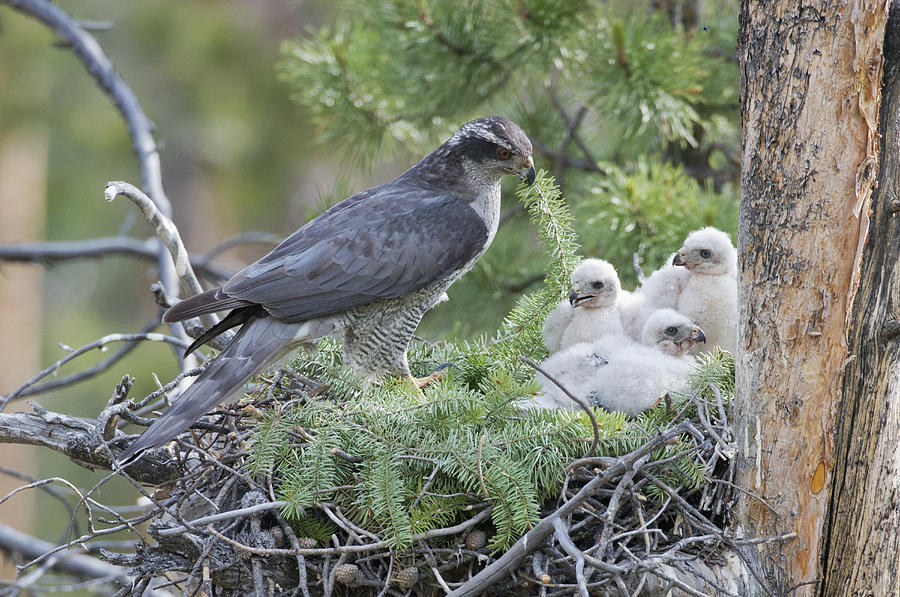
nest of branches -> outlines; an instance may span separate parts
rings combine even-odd
[[[640,445],[616,455],[603,455],[587,433],[583,440],[592,453],[568,462],[555,495],[541,501],[539,518],[506,550],[491,549],[494,504],[474,491],[449,524],[413,533],[404,541],[377,533],[370,521],[332,496],[354,492],[354,483],[315,491],[322,496],[301,510],[307,524],[298,524],[290,502],[279,495],[279,472],[252,475],[246,466],[266,412],[286,412],[310,399],[329,401],[322,384],[303,378],[290,380],[281,373],[252,402],[220,410],[177,439],[174,447],[149,453],[141,474],[147,482],[149,469],[155,471],[156,492],[145,492],[147,510],[130,519],[119,516],[107,530],[92,529],[78,540],[84,544],[114,528],[131,530],[139,542],[133,554],[101,550],[104,560],[130,569],[132,584],[116,593],[123,596],[165,591],[167,586],[186,595],[478,595],[487,590],[499,595],[647,595],[673,586],[690,595],[734,592],[717,585],[711,567],[727,564],[741,542],[723,532],[732,499],[732,442],[726,400],[714,385],[678,401],[668,399],[656,408],[667,411],[667,425],[648,431]],[[687,457],[706,472],[706,479],[697,487],[671,486],[664,468]],[[150,422],[133,414],[134,405],[127,400],[128,380],[119,387],[98,422],[123,416],[142,425]],[[362,464],[359,456],[332,447],[330,454],[350,470]],[[296,427],[291,442],[308,443],[318,431]],[[430,490],[439,467],[422,480],[417,502]],[[90,500],[82,500],[88,512],[100,505]],[[119,438],[103,444],[114,451]],[[309,521],[322,522],[311,534]]]

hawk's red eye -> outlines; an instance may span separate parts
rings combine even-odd
[[[511,156],[511,151],[505,148],[500,148],[497,152],[497,156],[501,159],[505,160],[510,158]]]

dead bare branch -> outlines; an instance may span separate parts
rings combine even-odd
[[[51,265],[61,262],[84,259],[101,258],[117,255],[155,261],[159,254],[160,248],[159,240],[154,237],[143,240],[123,236],[95,238],[81,241],[60,241],[33,243],[0,244],[0,261]],[[208,254],[199,255],[191,253],[188,258],[195,270],[212,279],[226,279],[235,274],[233,270],[212,262]]]
[[[83,549],[73,548],[58,553],[51,563],[50,568],[84,579],[101,579],[106,583],[129,587],[133,584],[134,578],[128,575],[124,568],[106,563],[83,553]],[[0,551],[8,553],[20,554],[30,559],[52,550],[55,546],[50,543],[21,532],[5,524],[0,524]],[[171,593],[152,589],[149,594],[158,597],[165,597]]]
[[[111,181],[106,184],[105,195],[106,200],[110,202],[120,195],[125,196],[136,205],[153,228],[172,258],[178,278],[184,291],[191,295],[200,293],[204,291],[197,278],[192,268],[189,255],[182,241],[177,228],[167,215],[160,210],[157,204],[135,186],[123,181]],[[219,320],[213,316],[205,315],[200,318],[203,324],[208,327],[215,325]]]
[[[184,339],[157,333],[145,332],[137,334],[110,334],[77,349],[72,350],[64,357],[31,378],[10,393],[0,399],[0,411],[4,410],[8,403],[17,398],[74,383],[108,368],[116,360],[125,355],[121,350],[106,362],[102,363],[87,373],[78,374],[59,381],[51,385],[47,383],[41,390],[27,391],[42,379],[58,371],[63,365],[88,352],[95,350],[103,350],[106,345],[116,342],[125,342],[132,343],[131,347],[125,347],[130,350],[136,342],[144,341],[169,343],[185,349],[190,344]]]
[[[112,470],[112,461],[103,448],[104,442],[96,426],[96,420],[73,417],[47,411],[30,413],[0,413],[0,443],[28,444],[45,447],[66,455],[81,466]],[[133,478],[143,483],[159,485],[181,476],[177,461],[163,448],[151,452],[125,469]],[[126,437],[120,433],[115,437]]]
[[[582,398],[574,394],[564,386],[561,382],[551,375],[539,365],[531,359],[520,355],[520,359],[549,380],[562,390],[566,395],[579,405],[589,418],[592,424],[593,438],[591,445],[585,454],[584,458],[590,457],[596,449],[599,443],[599,428],[596,419],[590,405]]]

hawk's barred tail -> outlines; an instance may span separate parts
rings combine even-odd
[[[124,466],[131,463],[141,451],[161,446],[185,430],[202,416],[241,388],[246,381],[268,364],[282,357],[301,339],[297,337],[303,323],[286,323],[266,316],[254,319],[244,324],[233,340],[181,396],[176,403],[171,406],[133,443],[119,459],[119,465]]]

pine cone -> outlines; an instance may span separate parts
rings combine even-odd
[[[394,576],[394,580],[402,590],[410,590],[417,582],[419,578],[418,568],[413,567],[407,567],[397,572]]]
[[[470,532],[466,538],[465,543],[468,550],[478,550],[482,548],[486,545],[486,532],[477,529]]]
[[[357,579],[359,571],[359,567],[354,564],[343,564],[336,569],[335,578],[338,583],[345,585],[349,585],[355,582]]]
[[[318,542],[314,539],[309,537],[302,537],[298,539],[298,544],[301,549],[311,549],[316,548]]]

